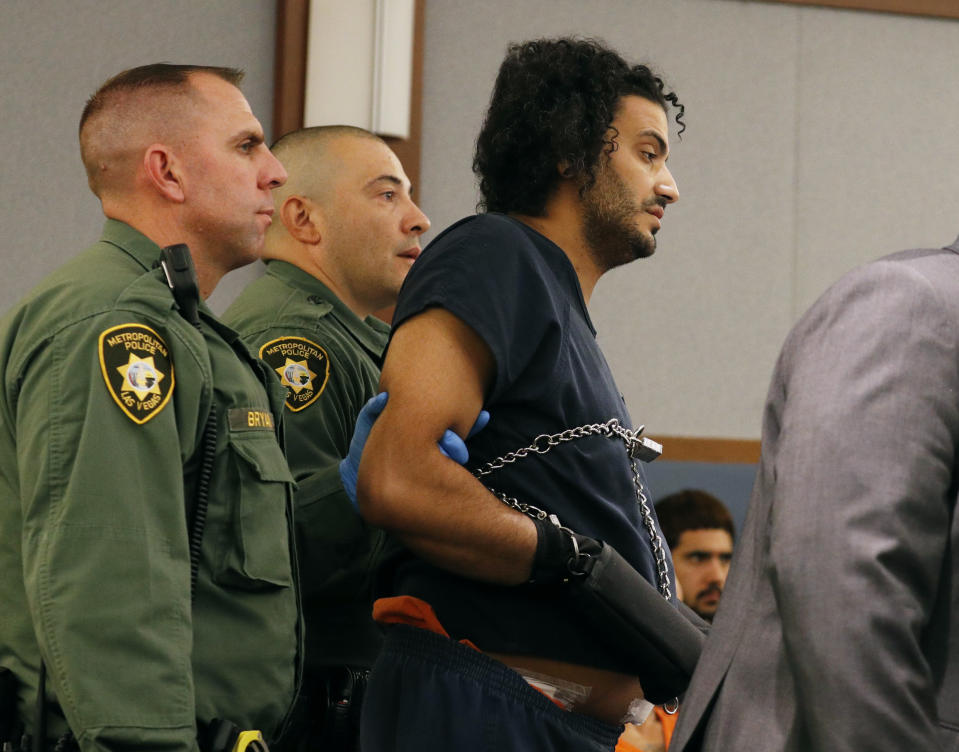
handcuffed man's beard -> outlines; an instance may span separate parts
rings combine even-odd
[[[633,200],[622,180],[608,167],[599,172],[596,182],[585,194],[583,200],[583,234],[592,255],[602,269],[607,270],[652,255],[656,248],[656,241],[652,234],[642,231],[636,227],[636,221],[645,210]]]

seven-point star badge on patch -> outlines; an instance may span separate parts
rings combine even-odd
[[[137,424],[145,423],[157,415],[169,401],[174,388],[174,369],[166,343],[153,329],[144,325],[131,323],[112,327],[102,332],[99,338],[99,358],[103,377],[111,397],[126,415]]]
[[[304,389],[312,390],[313,386],[313,380],[317,374],[310,369],[306,360],[302,360],[298,361],[286,358],[285,364],[274,369],[280,375],[282,384],[292,389],[297,395]]]
[[[259,350],[259,357],[277,373],[287,390],[286,407],[294,412],[302,410],[314,402],[322,393],[329,379],[330,366],[327,352],[316,343],[302,337],[288,336],[266,342]]]
[[[141,358],[130,352],[128,363],[116,368],[124,378],[124,385],[120,391],[133,391],[139,400],[143,400],[150,394],[161,394],[159,384],[166,376],[156,368],[153,356],[146,358]]]

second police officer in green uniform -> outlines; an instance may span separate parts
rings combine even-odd
[[[14,723],[24,732],[54,740],[71,731],[80,749],[194,752],[209,722],[221,717],[275,739],[287,722],[296,692],[301,633],[290,522],[292,479],[282,453],[276,426],[285,396],[270,373],[202,303],[223,274],[258,257],[272,210],[271,190],[285,181],[285,171],[265,146],[261,127],[238,88],[237,71],[157,64],[126,71],[107,82],[88,104],[81,122],[81,149],[90,184],[108,218],[101,240],[43,282],[0,322],[0,527],[4,532],[0,555],[0,665],[19,681]],[[177,281],[175,258],[160,269],[161,245],[186,242],[196,263],[199,296],[188,278],[172,292],[167,280]],[[202,497],[208,500],[202,538],[189,539]],[[45,673],[47,702],[40,712],[33,703]]]
[[[410,198],[410,183],[397,157],[381,139],[361,129],[342,125],[299,130],[280,139],[272,149],[289,173],[288,183],[273,194],[277,213],[266,239],[267,273],[244,290],[223,317],[279,377],[286,388],[285,428],[287,457],[299,487],[295,495],[297,540],[307,632],[307,698],[303,733],[307,749],[354,745],[348,718],[341,719],[347,728],[334,728],[337,722],[325,709],[331,699],[345,700],[358,677],[374,661],[382,638],[371,617],[371,584],[384,534],[366,527],[344,490],[337,465],[347,453],[359,410],[376,393],[389,327],[370,314],[393,305],[406,274],[420,251],[419,236],[429,228],[429,221]]]

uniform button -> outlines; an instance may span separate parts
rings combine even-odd
[[[309,295],[307,299],[309,303],[318,304],[324,302],[322,298],[316,295]]]

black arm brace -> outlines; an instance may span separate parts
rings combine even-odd
[[[538,535],[537,548],[531,575],[531,584],[559,584],[580,618],[591,625],[599,637],[623,658],[623,672],[637,675],[647,700],[656,704],[664,703],[683,693],[687,687],[700,654],[708,625],[683,604],[668,601],[617,552],[607,544],[570,531],[554,519],[534,519]]]

